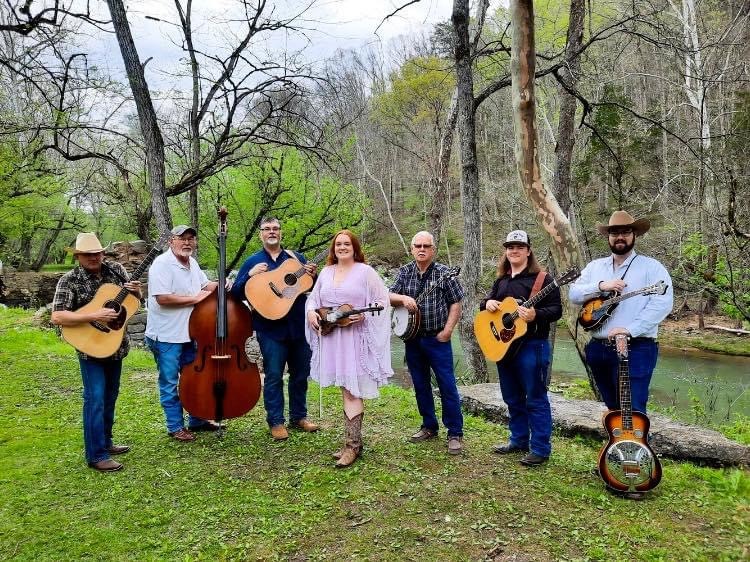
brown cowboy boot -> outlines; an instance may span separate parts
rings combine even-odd
[[[362,447],[361,432],[363,412],[351,419],[345,415],[345,445],[338,460],[335,465],[336,468],[344,468],[349,466],[354,463],[361,454]]]

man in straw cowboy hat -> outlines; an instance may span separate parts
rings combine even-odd
[[[604,402],[611,411],[620,409],[618,386],[618,357],[613,342],[616,335],[623,334],[629,337],[629,359],[632,405],[633,410],[646,413],[650,381],[657,361],[658,353],[657,335],[659,323],[672,311],[673,295],[670,276],[662,264],[653,258],[637,253],[634,249],[636,238],[646,233],[650,227],[650,222],[646,219],[635,220],[627,211],[619,210],[612,214],[607,225],[596,225],[600,234],[607,237],[611,256],[594,260],[584,268],[578,280],[571,285],[569,295],[572,303],[581,304],[590,299],[603,296],[613,291],[620,293],[629,293],[663,281],[668,287],[663,294],[640,295],[621,301],[608,320],[592,331],[592,339],[586,347],[586,358]]]
[[[79,351],[78,355],[83,385],[83,423],[86,461],[90,467],[103,472],[119,471],[124,465],[112,459],[111,455],[123,454],[129,450],[128,446],[114,444],[112,439],[115,405],[119,392],[122,362],[129,350],[129,342],[126,335],[119,348],[112,356],[102,359],[93,358]],[[79,265],[59,279],[53,301],[51,319],[54,325],[69,326],[91,322],[106,322],[117,319],[118,313],[108,307],[89,312],[75,312],[93,299],[102,284],[111,283],[125,288],[141,299],[141,283],[137,280],[131,280],[123,266],[115,262],[103,263],[104,249],[94,232],[78,233],[73,253]]]

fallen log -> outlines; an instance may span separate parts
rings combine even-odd
[[[750,331],[748,330],[733,328],[717,325],[705,325],[705,329],[711,329],[729,332],[738,335],[750,335]]]
[[[750,466],[750,447],[734,442],[716,431],[675,421],[664,415],[653,413],[649,415],[651,423],[649,443],[657,454],[680,460],[686,460],[713,466]],[[552,409],[553,425],[566,435],[583,435],[596,437],[605,440],[607,436],[602,425],[602,414],[607,410],[603,404],[597,401],[567,399],[555,393],[548,393]],[[463,408],[468,412],[479,415],[495,422],[508,422],[508,411],[496,382],[459,387]]]

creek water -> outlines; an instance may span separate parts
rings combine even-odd
[[[750,417],[750,358],[666,348],[661,345],[658,362],[651,383],[651,401],[665,407],[673,407],[682,414],[698,409],[714,422],[721,422],[736,412]],[[565,330],[558,330],[553,361],[553,382],[569,382],[575,379],[586,379],[586,374],[572,340]],[[395,373],[394,382],[400,386],[411,387],[411,382],[404,360],[404,342],[396,337],[392,337],[392,363]],[[458,379],[467,371],[458,338],[454,335],[453,342],[454,359]],[[491,382],[497,382],[497,371],[494,363],[487,363]]]

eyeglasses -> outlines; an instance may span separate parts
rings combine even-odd
[[[261,226],[260,231],[265,232],[276,232],[280,231],[280,227],[262,227]]]
[[[181,241],[188,242],[193,242],[197,239],[195,238],[197,237],[190,235],[186,236],[175,236],[174,238]]]
[[[618,230],[610,231],[609,234],[610,237],[625,236],[627,236],[633,234],[633,229],[620,229],[622,230]]]
[[[413,244],[413,247],[416,249],[428,249],[433,247],[433,245],[431,244]]]

